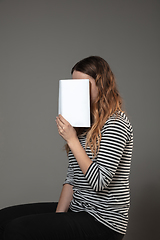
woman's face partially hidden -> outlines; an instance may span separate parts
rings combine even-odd
[[[95,100],[98,94],[98,87],[96,86],[95,79],[88,75],[79,71],[73,71],[72,78],[75,79],[89,79],[90,83],[90,90],[91,98],[91,102],[92,104]]]

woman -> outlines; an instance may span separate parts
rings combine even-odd
[[[122,239],[126,232],[128,220],[128,212],[130,204],[129,178],[133,141],[133,129],[128,119],[122,109],[122,103],[121,98],[117,89],[114,76],[107,62],[102,58],[95,56],[91,56],[80,61],[73,67],[71,73],[73,79],[89,79],[91,88],[91,128],[73,128],[60,114],[56,119],[57,126],[60,136],[64,138],[66,142],[66,150],[68,155],[69,161],[67,176],[63,186],[58,204],[54,203],[43,203],[27,204],[8,208],[0,210],[0,226],[1,234],[5,240],[31,239],[57,239],[84,240],[95,239],[118,240]]]

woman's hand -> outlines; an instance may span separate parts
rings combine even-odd
[[[69,147],[76,159],[83,173],[86,174],[87,171],[89,167],[92,163],[92,160],[89,158],[84,149],[81,145],[77,136],[76,130],[72,127],[68,121],[61,116],[63,115],[58,115],[58,117],[56,117],[56,121],[58,129],[60,136],[62,136],[64,140],[66,140]]]
[[[73,140],[74,141],[77,137],[76,131],[75,130],[71,125],[63,116],[59,114],[56,118],[56,121],[59,134],[64,140],[66,140],[67,143]]]

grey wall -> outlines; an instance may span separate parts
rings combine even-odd
[[[160,100],[159,91],[160,85],[159,76],[160,54],[160,0],[133,1],[129,0],[69,1],[33,0],[0,0],[0,139],[0,208],[15,204],[46,201],[57,201],[59,196],[66,173],[67,165],[67,158],[63,148],[64,141],[59,137],[55,122],[55,118],[57,114],[58,79],[70,78],[70,69],[78,60],[91,55],[99,55],[107,60],[115,74],[120,91],[125,103],[126,110],[134,128],[134,151],[132,161],[131,180],[131,197],[130,220],[126,240],[135,240],[158,239],[158,228],[160,209],[160,184],[159,177],[160,159],[159,140],[160,132],[159,121],[160,115],[159,106]]]

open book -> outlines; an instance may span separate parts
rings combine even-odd
[[[90,94],[89,83],[89,79],[68,79],[66,80],[59,80],[59,97],[58,110],[58,114],[60,114],[74,127],[90,127]]]

